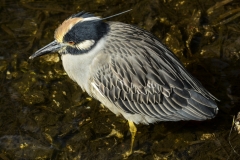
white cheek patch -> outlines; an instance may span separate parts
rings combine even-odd
[[[80,50],[86,50],[90,49],[93,44],[94,46],[95,41],[93,40],[86,40],[84,41],[79,43],[75,45],[76,48]]]
[[[81,22],[86,21],[100,20],[102,19],[98,17],[89,17],[87,18],[83,18]]]

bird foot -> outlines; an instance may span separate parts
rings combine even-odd
[[[132,154],[132,150],[130,150],[128,151],[123,154],[123,158],[126,159]]]

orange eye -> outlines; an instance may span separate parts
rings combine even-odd
[[[68,44],[73,45],[75,45],[75,42],[71,41],[69,41]]]

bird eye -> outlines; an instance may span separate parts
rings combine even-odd
[[[68,44],[71,45],[75,45],[75,42],[71,41],[69,41]]]

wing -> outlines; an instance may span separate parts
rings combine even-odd
[[[108,37],[104,51],[103,56],[109,57],[106,63],[100,67],[93,77],[93,82],[100,92],[105,97],[117,107],[125,112],[132,114],[139,114],[149,116],[164,121],[193,120],[203,120],[213,118],[216,114],[218,109],[215,102],[216,98],[211,95],[199,82],[188,73],[173,53],[164,46],[154,37],[150,33],[126,24],[113,22],[111,24],[111,30]]]

